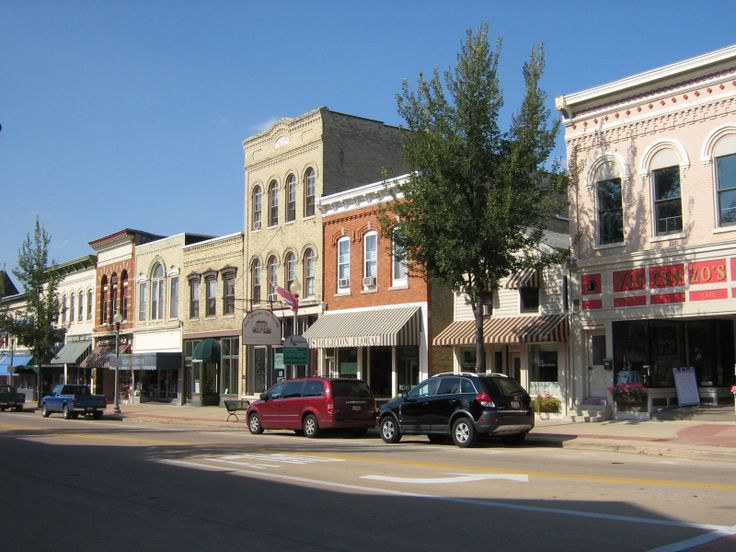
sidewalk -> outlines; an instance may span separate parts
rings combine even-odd
[[[573,423],[562,420],[538,420],[527,441],[530,445],[629,453],[673,457],[736,462],[736,414],[733,422],[696,420],[652,421],[634,422],[630,421],[582,422]],[[180,406],[156,403],[143,403],[132,405],[122,405],[120,419],[133,422],[152,422],[191,425],[243,431],[247,431],[244,412],[239,412],[237,422],[234,416],[228,421],[225,407],[196,407],[188,405]],[[106,417],[115,417],[111,405],[106,412]]]

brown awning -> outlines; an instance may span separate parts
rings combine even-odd
[[[499,343],[568,342],[568,323],[566,314],[546,315],[490,318],[484,321],[484,344]],[[475,324],[474,320],[453,322],[433,339],[433,346],[446,346],[469,345],[475,344]]]
[[[509,277],[504,287],[507,289],[519,289],[523,287],[539,288],[539,270],[532,268],[528,268],[516,272],[515,274]]]
[[[99,345],[78,365],[83,368],[109,368],[109,356],[115,354],[115,346]],[[123,354],[127,352],[130,346],[126,344],[119,347],[119,354]]]

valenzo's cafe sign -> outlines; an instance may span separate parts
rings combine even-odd
[[[736,298],[736,287],[729,289],[729,282],[736,280],[736,257],[702,261],[695,261],[661,265],[646,266],[608,272],[586,273],[581,276],[581,290],[583,297],[581,304],[583,310],[603,309],[603,290],[604,278],[610,278],[610,289],[613,295],[613,308],[676,303]]]

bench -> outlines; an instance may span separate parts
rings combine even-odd
[[[237,422],[239,419],[237,413],[246,411],[250,404],[248,400],[241,399],[237,400],[225,400],[224,405],[228,413],[226,421],[229,421],[230,418],[234,416]]]

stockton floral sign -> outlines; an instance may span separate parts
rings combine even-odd
[[[642,384],[617,384],[608,388],[608,389],[617,405],[640,405],[646,402],[648,394],[648,389]]]

